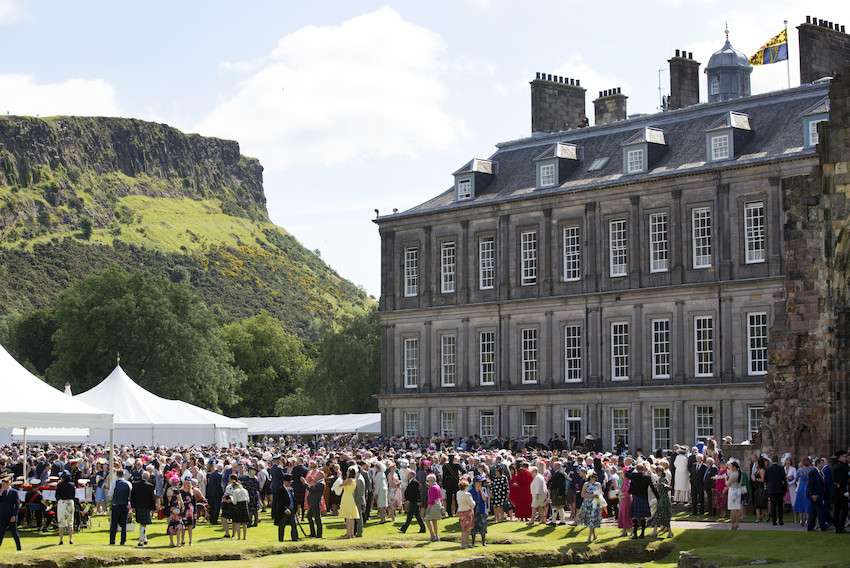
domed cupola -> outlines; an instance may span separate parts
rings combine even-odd
[[[729,41],[729,32],[727,28],[726,32],[726,41],[722,49],[712,55],[704,71],[707,75],[708,85],[708,102],[714,102],[749,96],[750,92],[750,75],[752,71],[752,67],[747,56],[732,47]]]

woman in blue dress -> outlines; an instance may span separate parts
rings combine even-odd
[[[808,516],[811,511],[811,502],[807,495],[807,482],[809,473],[812,469],[811,462],[808,457],[803,457],[801,464],[796,473],[797,486],[795,503],[793,508],[794,512],[800,515],[800,524],[806,526],[808,520]]]
[[[601,487],[597,480],[598,479],[596,471],[591,470],[587,478],[587,482],[582,486],[581,495],[583,499],[578,516],[578,523],[588,527],[589,533],[587,543],[597,539],[595,530],[601,526],[601,511],[598,496],[601,495]]]

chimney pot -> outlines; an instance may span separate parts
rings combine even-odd
[[[806,16],[806,24],[811,23],[811,18],[810,16]]]
[[[600,99],[603,95],[603,91],[599,91],[599,97]]]
[[[818,21],[818,25],[823,28],[825,23],[823,19],[819,19]]]
[[[692,52],[688,52],[688,59],[693,59],[693,56]]]
[[[680,51],[681,50],[677,49],[675,51],[675,56],[678,57],[680,56]]]
[[[845,25],[842,25],[841,28],[841,32],[844,33],[845,33]]]
[[[621,94],[621,89],[619,86],[617,89],[617,94]]]
[[[580,86],[580,80],[578,79],[576,79],[576,86]]]
[[[540,77],[540,72],[537,72],[536,75],[536,79],[538,79],[539,81]]]
[[[548,76],[548,80],[551,81],[552,81],[552,75],[550,74],[546,75]]]

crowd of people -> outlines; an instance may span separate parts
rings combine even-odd
[[[269,511],[279,538],[323,538],[322,517],[335,516],[345,520],[345,538],[362,538],[365,522],[395,523],[402,534],[414,524],[433,541],[439,541],[441,520],[458,516],[462,547],[485,546],[488,523],[509,521],[588,527],[587,542],[591,543],[606,516],[621,530],[621,536],[636,539],[659,536],[673,537],[672,517],[674,505],[701,517],[730,517],[730,528],[736,531],[743,516],[751,511],[756,521],[783,525],[787,514],[809,529],[845,531],[847,516],[848,455],[839,451],[831,467],[825,458],[803,458],[796,467],[792,458],[752,454],[741,461],[728,457],[714,439],[645,455],[639,448],[631,456],[623,445],[610,452],[599,452],[598,437],[590,434],[582,441],[555,436],[545,445],[533,440],[496,440],[464,439],[337,436],[303,440],[299,437],[265,438],[247,447],[116,447],[113,457],[114,479],[109,482],[108,449],[97,445],[69,446],[47,444],[29,447],[26,460],[21,446],[0,446],[0,545],[8,527],[20,551],[17,523],[26,523],[46,533],[58,528],[59,544],[73,543],[74,531],[84,526],[91,515],[110,515],[109,544],[126,544],[129,518],[139,526],[137,547],[148,545],[148,528],[155,518],[163,520],[171,547],[193,546],[193,530],[200,519],[221,527],[223,538],[247,539],[249,528],[261,522],[260,513]]]

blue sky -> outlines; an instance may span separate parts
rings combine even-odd
[[[685,0],[610,1],[603,4],[550,1],[465,0],[421,2],[269,2],[170,1],[125,2],[44,0],[40,1],[0,0],[0,112],[47,116],[61,114],[121,116],[167,123],[184,131],[237,140],[243,153],[262,161],[270,216],[347,278],[378,296],[380,263],[378,231],[372,221],[376,207],[383,214],[415,206],[451,186],[451,173],[473,157],[488,158],[498,142],[530,135],[530,81],[538,71],[580,79],[587,92],[588,117],[599,90],[621,87],[628,96],[628,114],[656,112],[659,105],[659,75],[663,94],[669,92],[668,60],[677,48],[690,51],[703,66],[722,45],[727,21],[732,45],[750,56],[789,21],[791,86],[800,84],[796,27],[808,15],[850,25],[846,1],[743,3]],[[753,93],[786,88],[786,64],[757,67],[751,76]]]

